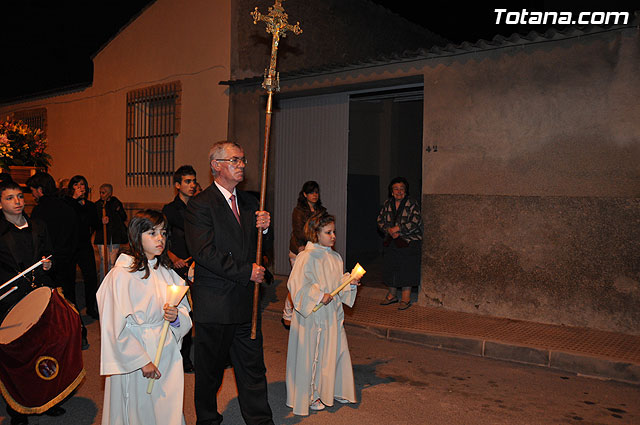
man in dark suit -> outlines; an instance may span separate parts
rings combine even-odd
[[[235,188],[244,178],[245,159],[243,149],[237,144],[227,141],[215,143],[208,157],[215,182],[188,203],[185,215],[185,234],[189,251],[196,262],[194,284],[192,288],[193,310],[196,333],[194,348],[195,372],[195,405],[198,425],[220,424],[223,416],[218,412],[216,396],[221,384],[227,357],[234,368],[241,412],[246,423],[250,425],[273,424],[271,408],[268,403],[267,394],[266,370],[263,359],[262,334],[259,325],[256,340],[250,340],[253,291],[254,283],[262,283],[265,269],[255,263],[258,231],[266,232],[270,224],[270,214],[265,211],[258,211],[258,202],[254,197]]]

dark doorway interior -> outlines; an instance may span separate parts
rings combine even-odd
[[[382,237],[377,233],[376,219],[383,202],[387,197],[387,187],[390,180],[397,176],[404,176],[409,181],[411,197],[421,202],[423,111],[423,86],[351,95],[349,114],[349,155],[347,193],[347,229],[345,269],[349,270],[358,262],[368,271],[363,282],[370,286],[384,286],[382,279]]]

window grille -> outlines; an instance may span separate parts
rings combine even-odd
[[[28,110],[18,111],[13,114],[13,119],[21,121],[33,129],[39,129],[46,133],[47,127],[47,112],[46,108],[37,108]]]
[[[180,130],[180,115],[181,85],[179,81],[153,86],[132,91],[127,94],[126,131],[126,186],[152,186],[171,185],[174,169],[174,154],[175,140]]]

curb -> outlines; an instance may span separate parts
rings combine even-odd
[[[361,334],[371,335],[388,340],[416,344],[422,346],[493,359],[548,368],[573,373],[582,376],[593,378],[611,380],[633,385],[640,385],[640,365],[631,363],[596,357],[578,353],[554,351],[543,348],[516,345],[503,342],[479,339],[468,337],[411,331],[404,329],[350,322],[345,322],[345,327]],[[262,311],[275,321],[281,318],[282,312],[271,310],[267,307]]]

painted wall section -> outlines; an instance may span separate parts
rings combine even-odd
[[[174,195],[173,186],[145,187],[125,187],[125,157],[126,93],[131,90],[177,80],[182,84],[181,109],[181,131],[176,141],[175,156],[175,168],[183,164],[190,164],[195,167],[203,187],[209,186],[210,176],[207,154],[212,143],[227,138],[229,99],[224,86],[217,85],[219,81],[230,79],[230,1],[190,0],[188,8],[181,2],[169,0],[158,0],[119,33],[94,57],[94,78],[92,86],[82,91],[36,100],[18,105],[6,105],[0,109],[0,115],[19,109],[47,107],[49,151],[54,158],[50,172],[56,179],[67,178],[77,174],[85,175],[94,190],[93,199],[97,199],[97,189],[104,181],[114,184],[114,194],[123,201],[149,203],[170,201]]]
[[[472,55],[465,61],[443,63],[425,70],[425,100],[424,145],[438,145],[438,152],[423,153],[423,209],[425,229],[421,302],[457,310],[543,322],[590,327],[636,334],[640,333],[640,186],[640,79],[640,39],[636,29],[627,31],[516,49],[497,55]]]

